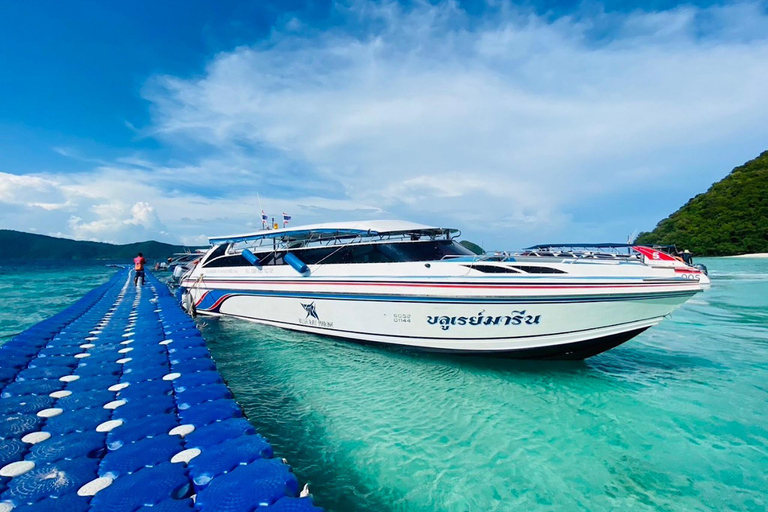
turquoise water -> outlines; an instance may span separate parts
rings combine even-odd
[[[767,510],[768,502],[768,260],[714,259],[706,261],[714,281],[712,289],[695,297],[663,323],[617,349],[583,362],[551,363],[427,355],[352,344],[231,320],[204,320],[199,323],[220,369],[254,425],[271,440],[278,454],[287,458],[302,481],[308,481],[317,503],[333,511],[682,510]],[[87,267],[39,273],[35,268],[0,269],[0,293],[9,305],[0,315],[2,333],[18,329],[52,313],[108,276],[108,268]]]
[[[0,264],[0,297],[4,306],[0,311],[0,343],[27,327],[41,321],[75,302],[91,289],[105,282],[114,271],[103,263],[81,262],[69,262],[65,265],[48,262],[36,262],[32,264],[19,262]]]

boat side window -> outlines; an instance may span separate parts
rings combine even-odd
[[[473,253],[462,246],[449,240],[430,240],[414,242],[384,243],[351,245],[338,247],[328,247],[304,249],[293,251],[294,254],[306,264],[342,264],[407,262],[440,260],[447,256],[458,256],[473,255]]]
[[[214,258],[210,258],[204,263],[203,267],[206,268],[233,267],[250,266],[250,264],[239,252],[238,254],[221,256]]]
[[[473,252],[461,245],[450,240],[437,240],[410,244],[399,244],[398,249],[404,252],[407,259],[403,261],[421,261],[440,260],[448,256],[476,256]]]
[[[284,265],[284,251],[276,251],[278,252],[263,253],[255,254],[260,258],[260,262],[263,266],[278,265]]]
[[[300,260],[307,264],[343,264],[366,263],[383,263],[397,261],[382,251],[382,244],[368,244],[362,245],[336,246],[298,250],[293,252]]]
[[[555,268],[551,267],[535,266],[529,265],[523,266],[521,265],[516,267],[510,267],[527,273],[534,274],[562,274],[568,272]]]
[[[328,258],[332,257],[333,254],[344,249],[337,247],[322,247],[320,248],[315,248],[298,250],[292,251],[294,255],[298,257],[302,261],[307,264],[327,263],[329,262]]]
[[[510,267],[493,265],[471,264],[469,265],[462,265],[465,267],[485,273],[518,273],[521,272]]]
[[[399,262],[437,261],[447,257],[475,255],[471,251],[450,240],[427,240],[421,241],[343,245],[307,248],[296,248],[290,251],[307,265],[322,264],[392,263]],[[207,267],[227,267],[246,266],[250,265],[241,254],[225,255],[222,248],[222,255],[217,256],[213,254],[203,266]],[[261,266],[285,265],[284,257],[285,250],[266,253],[257,253]]]
[[[208,263],[214,259],[223,256],[226,252],[228,245],[224,243],[219,245],[212,251],[208,255],[202,262],[203,266],[208,266]]]

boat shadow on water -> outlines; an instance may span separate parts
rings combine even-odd
[[[331,343],[340,350],[354,353],[362,357],[375,354],[381,357],[417,361],[423,364],[442,364],[460,369],[464,368],[472,371],[523,374],[556,374],[560,376],[613,377],[653,376],[660,378],[684,375],[689,378],[692,371],[699,369],[721,369],[725,367],[708,358],[672,349],[654,339],[659,344],[643,342],[643,338],[650,337],[647,333],[636,339],[606,352],[585,359],[569,360],[547,359],[518,359],[501,356],[451,353],[430,351],[359,341],[284,330],[280,328],[247,322],[242,324],[254,329],[261,335],[277,340],[285,339],[286,343],[295,343],[297,339],[309,343]],[[198,324],[203,332],[207,330],[218,332],[230,325],[229,319],[198,317]]]
[[[674,378],[679,376],[691,381],[691,374],[700,370],[718,370],[725,367],[708,358],[692,354],[644,344],[634,347],[626,347],[586,360],[585,363],[590,369],[607,375],[628,377],[641,376],[660,378]]]
[[[476,356],[433,353],[425,354],[432,360],[466,368],[474,371],[538,375],[555,374],[561,377],[570,377],[631,378],[639,376],[662,378],[673,378],[677,375],[689,377],[692,371],[703,368],[714,369],[723,367],[710,360],[688,354],[656,350],[646,346],[638,348],[623,348],[582,360],[547,360],[525,359],[525,360]],[[390,352],[395,352],[413,357],[424,357],[425,353],[415,354],[411,351],[395,349],[389,349]]]

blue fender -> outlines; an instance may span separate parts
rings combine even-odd
[[[257,267],[261,267],[258,257],[254,254],[248,249],[243,249],[242,253],[241,253],[244,258],[252,265]]]
[[[291,253],[286,253],[283,260],[287,263],[299,273],[303,275],[308,273],[309,269],[307,265],[302,261],[298,257]]]

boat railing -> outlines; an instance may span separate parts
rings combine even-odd
[[[642,256],[634,249],[635,244],[613,243],[584,243],[582,244],[542,244],[526,248],[520,253],[516,254],[520,256],[583,259],[616,260],[624,261],[629,260],[642,260]]]
[[[329,237],[296,239],[264,238],[252,240],[235,241],[230,244],[227,250],[228,254],[240,253],[244,248],[258,252],[281,251],[325,247],[345,247],[351,245],[365,244],[388,243],[396,242],[401,243],[448,240],[452,240],[457,237],[452,233],[408,233],[380,234],[357,234],[353,236],[345,235]]]

